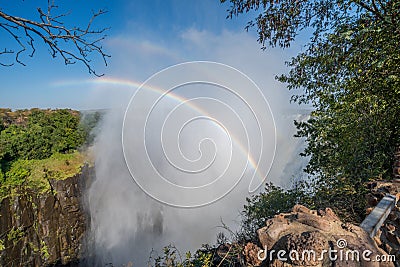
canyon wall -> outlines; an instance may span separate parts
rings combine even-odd
[[[51,190],[49,192],[41,193],[24,188],[19,192],[2,200],[0,204],[0,266],[76,266],[85,253],[85,231],[89,223],[89,218],[83,207],[83,193],[93,175],[93,169],[86,164],[79,173],[71,177],[61,180],[48,178]]]

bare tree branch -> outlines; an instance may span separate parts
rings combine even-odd
[[[0,51],[0,56],[4,54],[13,54],[14,52],[10,50],[5,49],[2,51]],[[2,63],[0,60],[0,65],[2,66],[6,66],[8,67],[13,65],[13,63],[9,64]]]
[[[35,41],[42,41],[48,48],[52,57],[55,58],[60,55],[66,65],[73,64],[80,62],[86,66],[89,72],[97,76],[103,76],[96,73],[92,65],[90,55],[98,53],[107,67],[107,58],[110,56],[104,52],[100,42],[105,39],[108,28],[96,29],[92,29],[93,22],[98,17],[106,13],[103,9],[93,13],[86,26],[82,28],[76,26],[68,27],[63,24],[62,19],[70,14],[68,13],[53,15],[53,9],[58,8],[53,1],[48,0],[48,6],[45,13],[41,8],[37,9],[39,20],[33,20],[8,14],[4,12],[0,9],[0,28],[14,40],[18,50],[4,48],[0,55],[11,54],[15,55],[15,62],[25,66],[20,57],[27,49],[31,50],[30,57],[33,57],[36,51]],[[0,61],[0,66],[11,66],[15,63],[4,63]]]

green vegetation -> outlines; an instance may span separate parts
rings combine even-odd
[[[288,83],[289,89],[302,89],[304,93],[295,96],[294,100],[300,103],[310,103],[314,108],[309,121],[296,123],[298,130],[297,136],[306,138],[308,145],[302,155],[312,157],[305,171],[314,177],[315,203],[318,207],[332,206],[344,220],[359,222],[363,219],[365,208],[364,198],[366,182],[373,179],[391,179],[395,149],[400,145],[400,123],[398,119],[400,112],[400,71],[398,67],[400,63],[400,32],[392,24],[367,12],[352,20],[337,26],[332,33],[326,35],[326,39],[315,42],[306,52],[300,54],[289,63],[292,68],[289,74],[279,77],[280,81]],[[397,10],[399,10],[400,2],[397,0]],[[394,7],[388,5],[388,12]]]
[[[276,78],[280,81],[286,83],[289,89],[295,92],[291,101],[313,107],[310,119],[305,122],[296,122],[297,137],[306,138],[307,146],[302,156],[311,157],[305,171],[310,176],[311,199],[299,200],[317,208],[331,207],[346,221],[359,222],[363,219],[365,211],[365,185],[369,180],[382,179],[391,179],[394,152],[400,144],[400,68],[400,51],[399,47],[400,39],[400,1],[361,1],[357,0],[313,1],[240,1],[232,0],[229,16],[233,17],[251,11],[260,12],[255,20],[249,23],[248,27],[256,26],[259,36],[259,41],[264,47],[266,43],[272,46],[288,47],[300,31],[307,29],[311,33],[311,37],[304,50],[289,62],[290,72]]]
[[[294,187],[293,189],[285,190],[270,183],[266,185],[265,190],[259,194],[246,198],[246,203],[244,206],[242,213],[241,229],[236,234],[235,241],[243,244],[248,241],[257,241],[256,231],[260,228],[264,226],[266,221],[274,216],[274,215],[291,211],[296,204],[300,204],[308,206],[312,206],[312,199],[305,183],[301,183]]]
[[[48,158],[39,160],[28,160],[20,159],[11,163],[8,170],[5,174],[6,179],[3,179],[0,189],[1,199],[10,195],[20,194],[21,188],[29,188],[34,189],[38,194],[48,192],[52,189],[51,188],[48,179],[65,179],[71,177],[76,174],[79,173],[86,160],[85,155],[76,151],[68,154],[63,154],[57,153]]]
[[[0,251],[4,250],[5,248],[4,244],[4,240],[2,239],[0,239]]]
[[[14,246],[17,242],[19,242],[21,238],[23,238],[25,234],[24,231],[19,228],[12,228],[7,234],[7,238],[8,240],[13,242]]]
[[[32,110],[25,120],[19,124],[12,124],[0,132],[0,144],[2,148],[2,159],[6,161],[12,161],[18,159],[42,159],[50,157],[54,153],[67,153],[73,151],[82,145],[85,139],[85,134],[79,123],[80,120],[79,115],[74,114],[68,110],[45,111],[43,110]]]
[[[46,244],[42,239],[41,241],[41,245],[40,252],[44,259],[48,259],[50,256],[49,251],[48,253],[48,248]]]
[[[212,251],[216,249],[204,245],[201,249],[197,250],[195,254],[193,255],[189,252],[183,257],[175,247],[171,245],[164,247],[162,256],[150,257],[150,261],[153,267],[168,267],[172,266],[177,267],[209,267],[213,266],[214,251]]]
[[[90,113],[84,121],[86,123],[81,123],[81,116],[79,112],[65,109],[61,110],[41,110],[37,109],[12,111],[8,109],[0,109],[0,116],[2,129],[0,133],[0,195],[1,199],[11,195],[17,194],[27,188],[33,189],[38,193],[48,192],[51,188],[48,179],[64,179],[79,173],[86,159],[82,152],[77,151],[85,146],[90,145],[94,138],[92,130],[101,117],[96,113]]]

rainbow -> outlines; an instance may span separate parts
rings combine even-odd
[[[205,116],[208,116],[207,112],[203,110],[194,104],[187,103],[188,99],[170,92],[167,94],[165,94],[165,90],[154,86],[143,86],[143,83],[138,81],[124,79],[109,77],[100,77],[98,78],[82,80],[72,80],[51,82],[51,86],[58,87],[66,87],[80,85],[84,84],[93,85],[102,85],[121,86],[128,87],[132,88],[132,90],[141,88],[142,89],[151,91],[167,97],[180,103],[186,103],[186,105],[196,111]],[[247,159],[250,166],[255,172],[252,181],[256,175],[261,179],[258,181],[262,181],[266,178],[266,174],[261,174],[259,168],[258,169],[259,162],[257,162],[249,152],[247,148],[234,136],[231,136],[234,143],[239,149],[243,155],[247,155]]]

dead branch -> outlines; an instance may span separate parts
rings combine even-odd
[[[0,10],[0,28],[13,39],[17,48],[15,49],[5,48],[0,52],[0,56],[7,54],[15,54],[15,62],[25,66],[21,59],[21,55],[28,50],[32,51],[28,56],[33,57],[36,51],[36,41],[42,41],[48,48],[52,57],[55,58],[60,55],[66,65],[74,64],[79,61],[86,66],[89,72],[97,76],[103,76],[96,73],[91,63],[90,54],[99,54],[107,67],[107,58],[110,56],[104,52],[100,42],[105,39],[108,28],[104,28],[97,30],[92,27],[94,20],[98,17],[106,13],[103,9],[93,13],[86,26],[83,28],[77,26],[69,27],[65,26],[62,19],[70,14],[68,13],[53,15],[53,10],[59,7],[52,1],[48,0],[48,6],[45,13],[41,8],[37,8],[39,19],[36,21],[8,14]],[[15,63],[4,63],[0,61],[0,65],[5,66],[11,66]]]

